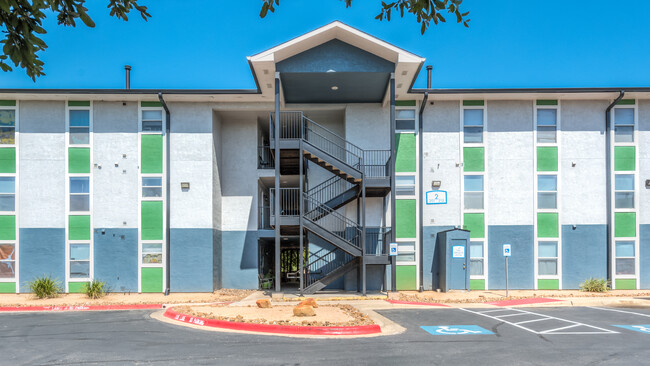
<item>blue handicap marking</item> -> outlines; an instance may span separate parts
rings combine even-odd
[[[421,326],[422,329],[429,333],[433,335],[475,335],[490,334],[494,334],[494,333],[476,325],[447,325],[443,326]]]
[[[614,326],[626,329],[643,333],[648,334],[650,334],[650,324],[645,324],[647,325],[614,325]]]

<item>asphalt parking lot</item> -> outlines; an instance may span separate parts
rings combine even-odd
[[[203,331],[161,322],[150,318],[150,311],[43,313],[13,313],[0,315],[1,345],[0,365],[117,365],[126,364],[297,365],[395,365],[404,364],[449,365],[559,365],[645,365],[650,358],[650,308],[631,308],[545,307],[523,309],[516,311],[505,309],[448,309],[430,308],[383,310],[378,312],[405,327],[406,333],[393,336],[349,339],[306,339]]]

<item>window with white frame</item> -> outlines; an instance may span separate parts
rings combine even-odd
[[[70,269],[69,278],[73,279],[88,278],[90,277],[90,243],[70,243],[69,246]]]
[[[415,109],[397,109],[395,118],[396,128],[396,132],[415,132],[416,125],[415,120]]]
[[[86,109],[71,109],[69,112],[69,145],[88,145],[90,141],[90,110]]]
[[[162,243],[142,243],[142,264],[149,265],[158,265],[162,264]]]
[[[415,196],[415,175],[395,175],[396,183],[396,195],[401,196]]]
[[[142,198],[162,198],[162,177],[158,176],[156,177],[142,177]]]
[[[484,119],[484,110],[481,108],[478,109],[474,108],[470,109],[466,108],[463,111],[463,121],[464,143],[483,143]]]
[[[615,142],[619,142],[628,143],[634,142],[635,108],[614,108],[614,120]]]
[[[622,240],[620,241],[616,241],[615,253],[616,257],[616,275],[635,275],[636,272],[635,267],[635,240]]]
[[[15,211],[15,177],[8,177],[4,176],[0,178],[0,211],[5,212],[10,212]]]
[[[615,208],[628,208],[633,209],[634,207],[635,183],[634,185],[635,178],[634,174],[615,174]]]
[[[484,179],[483,175],[464,175],[464,205],[465,209],[484,209]]]
[[[484,245],[483,241],[470,241],[470,276],[484,276]]]
[[[558,241],[538,241],[538,275],[543,276],[556,276],[558,273]]]
[[[70,212],[86,212],[90,211],[90,196],[89,192],[90,190],[89,183],[90,185],[89,177],[70,177],[69,188],[70,193],[69,198],[70,202]]]
[[[13,109],[0,109],[0,144],[9,145],[15,145],[16,119],[16,111]]]
[[[557,175],[538,175],[538,194],[537,201],[538,209],[557,209]]]
[[[537,108],[537,143],[557,143],[557,109],[553,108]]]
[[[416,257],[415,253],[416,249],[415,241],[404,241],[402,242],[398,242],[398,249],[397,262],[407,262],[412,263],[416,261]]]
[[[15,243],[4,243],[0,245],[0,279],[8,279],[15,278],[16,273],[15,268]]]
[[[142,132],[161,132],[163,123],[162,116],[162,110],[142,110]]]

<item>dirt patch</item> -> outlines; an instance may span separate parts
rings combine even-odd
[[[398,296],[390,295],[392,299],[404,301],[419,302],[442,303],[478,303],[507,300],[514,300],[543,297],[546,298],[571,298],[634,297],[649,296],[650,292],[646,291],[628,290],[614,290],[604,293],[596,293],[584,292],[577,290],[512,290],[508,292],[510,296],[505,297],[505,290],[501,291],[481,291],[459,292],[448,292],[448,293],[429,291],[420,293],[416,291],[405,291],[399,292]]]
[[[21,306],[75,306],[84,305],[88,306],[107,305],[144,304],[153,304],[204,303],[225,302],[238,301],[248,296],[254,292],[253,290],[244,290],[223,289],[210,293],[172,293],[167,296],[159,293],[153,294],[147,294],[111,293],[99,299],[90,299],[84,294],[62,294],[58,297],[50,299],[39,299],[31,294],[0,294],[0,306],[14,307]]]
[[[347,326],[370,325],[375,323],[369,317],[350,305],[345,305],[338,304],[334,305],[321,305],[315,310],[316,315],[308,318],[302,317],[297,317],[293,315],[293,306],[274,306],[270,308],[259,308],[255,306],[242,307],[236,306],[183,306],[175,307],[174,310],[180,313],[196,317],[236,322],[260,324],[294,325],[303,326]]]

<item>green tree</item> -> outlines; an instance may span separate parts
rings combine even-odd
[[[460,8],[463,0],[399,0],[387,3],[381,0],[381,6],[380,13],[374,18],[381,21],[385,19],[390,22],[392,11],[399,11],[400,16],[404,17],[405,12],[413,14],[416,18],[417,22],[421,25],[421,33],[424,34],[432,21],[436,25],[440,22],[447,22],[444,13],[456,18],[456,23],[462,23],[465,27],[469,27],[469,12],[462,12]],[[276,6],[279,6],[279,0],[262,0],[263,2],[260,13],[260,17],[263,18],[270,12],[274,12]],[[352,0],[344,0],[347,9],[352,5]]]
[[[46,30],[41,26],[48,10],[55,14],[59,25],[76,27],[76,19],[80,19],[87,27],[95,27],[94,23],[88,14],[85,5],[86,0],[0,0],[0,28],[6,36],[0,42],[3,46],[3,53],[0,57],[0,69],[6,72],[13,70],[7,62],[9,59],[14,65],[25,69],[27,75],[35,81],[37,77],[44,75],[43,68],[44,63],[39,59],[37,53],[46,49],[48,45],[38,36],[46,33]],[[110,9],[110,15],[127,22],[130,11],[135,9],[145,21],[151,16],[147,11],[147,7],[138,4],[138,0],[109,0],[107,8]]]

